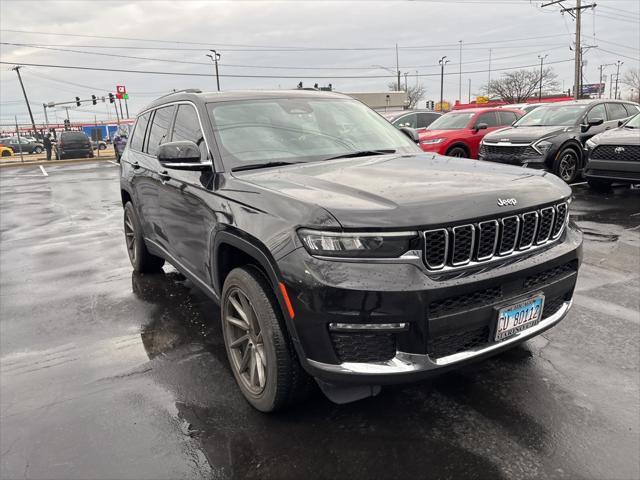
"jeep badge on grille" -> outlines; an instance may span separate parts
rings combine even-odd
[[[497,204],[499,207],[511,205],[509,206],[516,206],[518,201],[514,198],[507,198],[503,199],[498,197]]]

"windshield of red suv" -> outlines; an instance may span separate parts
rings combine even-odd
[[[562,106],[542,106],[533,110],[521,118],[514,126],[518,127],[527,126],[571,126],[575,125],[587,109],[588,105],[564,105]]]
[[[452,113],[448,113],[440,117],[429,125],[428,130],[451,130],[467,128],[468,124],[475,115],[475,113],[466,112],[462,113]]]
[[[226,168],[233,169],[255,164],[281,162],[294,163],[316,161],[364,151],[374,152],[379,151],[402,153],[415,153],[421,151],[408,137],[367,107],[355,100],[336,98],[276,98],[214,103],[207,104],[209,113]]]

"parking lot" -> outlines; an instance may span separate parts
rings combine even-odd
[[[584,258],[572,312],[558,326],[507,353],[422,383],[385,388],[378,397],[342,406],[333,404],[319,394],[295,410],[274,415],[259,414],[244,401],[229,369],[219,325],[218,307],[171,267],[165,266],[163,275],[133,275],[124,244],[117,164],[105,162],[79,165],[13,168],[0,171],[1,397],[1,478],[420,478],[593,478],[638,479],[640,442],[640,189],[618,188],[607,194],[592,193],[585,184],[575,184],[572,214],[584,232]]]

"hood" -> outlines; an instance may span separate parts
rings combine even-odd
[[[591,141],[597,144],[610,145],[640,145],[640,129],[636,129],[620,127],[602,133],[592,137]]]
[[[575,127],[560,126],[532,127],[511,127],[488,133],[484,138],[484,143],[496,143],[500,142],[519,143],[531,143],[546,138],[552,137],[564,132],[573,130]]]
[[[250,171],[234,174],[238,179],[309,204],[317,205],[329,211],[344,228],[417,228],[485,217],[504,216],[513,212],[566,198],[571,194],[570,188],[558,178],[545,172],[486,162],[428,154],[389,155],[327,161]],[[518,205],[498,207],[498,198],[515,198]]]

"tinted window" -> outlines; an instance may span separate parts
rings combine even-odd
[[[137,151],[142,151],[144,137],[146,128],[149,121],[150,113],[146,113],[138,118],[130,143],[130,148]]]
[[[160,145],[168,141],[169,128],[175,108],[175,106],[170,106],[157,109],[153,118],[151,127],[148,135],[147,146],[147,152],[149,155],[156,156]]]
[[[486,123],[489,128],[494,127],[499,125],[497,117],[496,112],[487,112],[479,115],[476,120],[475,123],[476,126],[482,123]]]
[[[88,138],[84,133],[80,132],[62,132],[61,134],[61,138],[65,141],[84,141],[88,140]]]
[[[172,137],[172,141],[191,141],[195,143],[199,146],[201,153],[201,158],[206,158],[206,144],[204,140],[196,110],[193,106],[184,104],[178,106]]]
[[[418,113],[417,128],[425,128],[429,126],[433,121],[439,117],[439,115],[432,113]]]
[[[582,118],[588,106],[581,104],[575,105],[569,105],[541,106],[531,111],[517,121],[517,126],[573,126]]]
[[[624,104],[624,108],[625,107],[627,111],[629,116],[632,116],[637,114],[640,110],[640,109],[638,106],[630,104]]]
[[[505,125],[510,125],[515,121],[516,121],[518,117],[515,112],[506,111],[502,111],[497,113],[499,114],[500,125],[504,126]]]
[[[393,122],[393,125],[397,127],[404,127],[417,128],[417,115],[415,113],[403,116]]]
[[[609,113],[609,119],[612,120],[622,119],[629,116],[626,110],[622,104],[614,103],[607,104],[607,109]]]
[[[588,112],[587,117],[587,121],[592,121],[596,119],[601,119],[605,121],[607,121],[607,115],[604,104],[599,104],[595,106]]]

